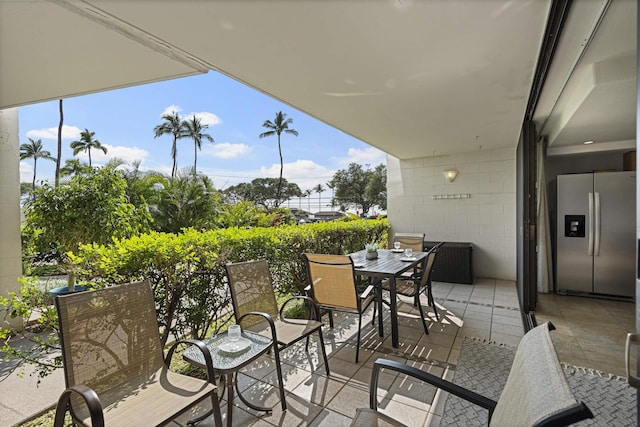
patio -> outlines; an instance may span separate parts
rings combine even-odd
[[[523,335],[515,283],[478,277],[473,285],[434,282],[434,296],[439,307],[440,321],[430,322],[430,335],[424,334],[418,312],[405,297],[400,304],[400,345],[397,350],[391,346],[388,313],[385,309],[385,338],[379,339],[376,326],[371,325],[372,310],[367,311],[363,325],[363,339],[360,354],[360,363],[354,364],[355,338],[358,316],[334,313],[336,322],[333,331],[327,325],[323,328],[332,376],[328,379],[319,361],[317,339],[312,341],[309,354],[304,351],[304,341],[282,352],[282,365],[288,409],[285,413],[280,410],[278,390],[271,386],[277,382],[273,360],[267,355],[245,369],[240,377],[239,387],[250,401],[273,407],[273,413],[267,414],[252,411],[236,399],[233,424],[239,426],[349,425],[357,407],[368,407],[368,393],[371,367],[376,359],[381,357],[407,363],[448,379],[455,374],[464,337],[470,337],[515,346]],[[560,361],[623,376],[624,366],[618,346],[611,343],[612,337],[623,337],[633,325],[634,304],[628,302],[550,295],[540,295],[543,310],[537,313],[538,324],[551,319],[558,329],[552,333]],[[438,425],[443,413],[445,399],[434,388],[384,372],[380,379],[379,402],[380,410],[412,426]],[[4,379],[0,390],[12,390],[0,410],[0,417],[21,426],[20,420],[53,404],[63,387],[62,372],[57,371],[36,388],[34,377]],[[606,324],[590,321],[589,317],[605,309],[611,320]],[[184,425],[194,414],[188,414],[174,425]],[[584,350],[589,355],[588,360],[575,355]],[[222,401],[223,422],[226,418],[226,400]],[[199,425],[210,426],[214,423],[208,419]],[[434,321],[433,311],[429,310],[427,316]],[[28,394],[31,398],[26,401],[20,397]]]
[[[328,379],[322,367],[312,371],[312,367],[321,364],[316,339],[312,339],[309,353],[304,352],[304,341],[282,352],[282,365],[288,408],[285,413],[280,410],[278,390],[271,385],[277,383],[273,359],[268,354],[245,369],[239,377],[239,388],[250,401],[273,406],[273,412],[265,415],[249,409],[237,400],[234,412],[234,425],[243,426],[323,425],[348,426],[357,408],[368,406],[368,395],[371,367],[374,361],[381,357],[407,363],[440,376],[450,377],[455,368],[464,337],[473,337],[516,346],[523,334],[515,284],[509,281],[479,278],[474,285],[434,283],[434,295],[439,307],[440,321],[430,323],[430,335],[424,334],[418,311],[405,298],[399,305],[400,316],[399,325],[400,345],[396,350],[392,346],[386,318],[384,338],[378,338],[377,327],[371,325],[372,310],[368,311],[363,319],[363,334],[359,364],[354,363],[357,316],[333,313],[336,321],[333,331],[326,325],[324,332],[331,373]],[[437,425],[442,412],[442,404],[438,405],[440,395],[435,388],[384,372],[379,386],[386,391],[379,395],[380,409],[407,424],[416,426]],[[224,422],[226,401],[221,402]],[[435,321],[432,309],[427,315]],[[203,425],[212,425],[212,421],[206,420]],[[187,416],[180,423],[186,425]]]

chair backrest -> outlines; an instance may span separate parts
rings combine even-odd
[[[438,250],[441,247],[446,243],[444,242],[439,242],[428,251],[428,254],[422,266],[422,274],[420,278],[420,288],[422,288],[428,284],[430,280],[430,277],[433,271],[434,264]]]
[[[228,264],[227,263],[226,268],[233,305],[235,317],[237,319],[249,312],[262,312],[274,317],[278,317],[278,308],[274,290],[272,276],[266,260],[255,260]]]
[[[546,323],[530,330],[522,339],[517,350],[507,381],[493,413],[490,426],[517,425],[537,426],[542,425],[567,425],[585,418],[585,414],[592,414],[585,405],[574,398],[556,354],[549,332],[550,324]]]
[[[400,242],[400,248],[405,249],[409,248],[416,252],[420,252],[424,250],[424,242],[425,234],[417,233],[395,233],[394,238],[394,242]]]
[[[421,289],[428,285],[435,260],[438,251],[431,250],[425,258],[422,266],[419,285],[420,290]]]
[[[56,297],[55,302],[59,317],[60,333],[66,387],[84,384],[98,393],[114,389],[124,384],[129,385],[138,381],[146,381],[149,375],[164,367],[163,352],[161,344],[153,294],[149,281],[145,281],[108,287],[100,290],[80,292]],[[113,402],[102,402],[103,407]]]
[[[311,293],[312,297],[317,304],[326,307],[346,308],[355,310],[359,309],[359,300],[357,292],[353,266],[353,262],[349,256],[343,255],[317,254],[303,254],[307,267],[308,276],[311,286]]]

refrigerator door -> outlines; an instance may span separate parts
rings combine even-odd
[[[557,180],[557,244],[556,267],[556,286],[559,291],[593,292],[593,258],[590,254],[593,250],[594,237],[593,230],[595,219],[590,210],[593,206],[593,174],[573,174],[571,175],[558,175]]]
[[[595,209],[599,211],[599,221],[594,222],[600,228],[595,230],[594,249],[594,293],[631,297],[635,297],[635,190],[636,172],[617,172],[613,173],[594,173],[594,193],[596,197]]]

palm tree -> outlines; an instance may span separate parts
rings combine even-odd
[[[182,124],[184,133],[184,137],[190,138],[194,140],[194,160],[193,175],[196,176],[197,158],[197,151],[201,149],[202,140],[204,139],[209,141],[213,143],[214,141],[213,137],[206,133],[202,132],[210,126],[201,124],[201,119],[194,116],[189,120],[185,120]]]
[[[32,140],[34,139],[29,138],[30,143],[26,144],[22,144],[20,147],[20,160],[24,160],[26,159],[33,158],[34,164],[33,168],[34,170],[32,186],[32,190],[35,190],[36,175],[37,167],[37,160],[40,158],[47,159],[55,161],[50,152],[43,149],[41,138],[36,141]]]
[[[159,125],[154,128],[154,138],[157,138],[163,135],[170,134],[173,136],[173,142],[171,151],[171,155],[173,160],[173,164],[171,176],[171,179],[174,179],[177,169],[177,140],[184,137],[184,129],[183,124],[179,115],[176,111],[172,111],[170,114],[163,114],[162,118],[165,122]]]
[[[92,166],[91,149],[93,148],[101,150],[106,154],[107,152],[107,148],[103,146],[99,140],[93,139],[95,135],[95,132],[91,132],[85,128],[85,130],[81,132],[81,136],[80,140],[73,141],[70,145],[73,150],[73,154],[74,156],[81,152],[88,152],[89,164],[90,168]]]
[[[322,211],[321,205],[322,207],[321,200],[321,193],[325,191],[325,189],[322,184],[318,184],[312,189],[318,194],[319,198],[319,204],[318,211]]]
[[[280,136],[282,132],[288,133],[298,137],[298,132],[293,129],[289,129],[289,125],[294,121],[290,118],[287,119],[285,114],[280,111],[275,114],[276,116],[274,122],[267,120],[264,122],[262,126],[270,130],[260,134],[258,138],[262,138],[270,136],[277,135],[278,139],[278,145],[280,161],[280,175],[276,193],[276,203],[279,203],[281,191],[283,170],[283,160],[281,146]]]
[[[60,170],[60,177],[73,176],[77,175],[85,171],[89,167],[86,163],[82,162],[78,159],[67,159],[64,166]]]
[[[312,193],[312,191],[311,189],[307,189],[303,194],[307,199],[308,203],[308,212],[311,213],[311,209],[310,204],[311,204],[310,197]]]

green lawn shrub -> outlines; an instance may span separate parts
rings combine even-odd
[[[277,294],[301,294],[307,284],[305,269],[301,255],[305,252],[346,254],[362,249],[366,243],[374,241],[386,244],[389,225],[386,219],[342,221],[252,229],[229,228],[202,232],[188,229],[179,234],[151,232],[135,237],[115,241],[108,245],[81,245],[76,254],[69,254],[72,269],[81,283],[99,287],[121,284],[132,281],[149,279],[154,289],[162,338],[164,343],[172,336],[189,336],[200,339],[218,331],[229,317],[231,303],[226,281],[225,264],[256,259],[266,259],[269,264]]]

